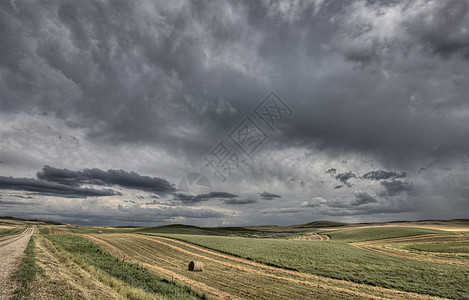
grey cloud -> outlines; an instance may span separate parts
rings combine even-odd
[[[273,208],[271,209],[266,209],[261,211],[261,213],[266,214],[292,214],[304,212],[304,209],[302,208]]]
[[[469,60],[469,35],[467,31],[469,12],[469,4],[465,1],[453,0],[441,2],[430,2],[424,1],[397,1],[391,4],[387,5],[382,2],[355,2],[345,8],[342,16],[337,18],[337,22],[342,28],[344,34],[334,41],[334,45],[340,49],[348,59],[362,63],[377,62],[387,59],[390,53],[404,55],[413,50],[431,53],[446,58],[454,55]],[[392,22],[392,26],[388,26],[389,22]]]
[[[306,201],[301,205],[304,207],[319,207],[323,204],[321,203],[309,201]]]
[[[0,205],[9,205],[13,206],[20,205],[30,205],[34,203],[32,202],[16,201],[0,200]]]
[[[340,173],[335,176],[335,180],[336,179],[341,182],[345,184],[350,187],[351,185],[348,181],[353,178],[355,178],[357,177],[354,173],[350,172],[346,172],[344,173]]]
[[[182,151],[182,155],[193,158],[205,154],[209,145],[222,133],[228,131],[244,114],[252,111],[254,101],[260,101],[266,92],[265,86],[274,86],[295,112],[295,117],[284,124],[275,140],[286,140],[301,146],[343,149],[360,152],[395,153],[397,159],[426,155],[430,156],[469,150],[464,141],[467,134],[462,123],[466,116],[447,118],[443,124],[435,124],[432,112],[441,99],[460,105],[468,91],[464,85],[465,63],[447,65],[423,54],[403,62],[393,57],[399,51],[386,51],[387,47],[378,36],[382,31],[381,10],[404,7],[402,21],[389,39],[395,49],[406,49],[408,45],[429,44],[430,50],[457,54],[466,51],[460,42],[467,40],[463,25],[467,11],[466,4],[456,1],[446,4],[434,3],[421,13],[419,4],[411,5],[404,1],[388,2],[326,2],[321,7],[321,18],[310,16],[317,8],[316,4],[293,5],[286,12],[261,2],[186,2],[177,7],[161,2],[150,5],[144,10],[137,4],[109,1],[96,2],[52,1],[45,5],[17,2],[18,15],[8,3],[1,5],[0,28],[4,28],[2,38],[5,42],[0,62],[2,75],[0,83],[2,110],[11,113],[35,108],[68,121],[70,126],[84,128],[88,139],[102,143],[157,145],[166,149]],[[329,50],[336,39],[343,53],[358,52],[357,56],[369,56],[381,51],[390,57],[384,71],[381,65],[367,69],[356,69]],[[432,85],[422,85],[421,80],[439,82],[438,78],[448,78],[447,74],[455,74],[434,93]],[[411,96],[421,93],[422,103],[415,109],[422,114],[411,117]],[[402,30],[417,38],[399,39]],[[299,39],[291,32],[304,32],[304,39]],[[388,79],[375,75],[382,72],[393,75]],[[435,65],[436,72],[429,73],[426,66]],[[436,109],[443,117],[447,112],[445,108]],[[403,73],[402,69],[409,65],[414,67]],[[432,150],[436,140],[439,145],[438,150]],[[233,17],[226,17],[227,10]],[[458,55],[451,58],[458,62]]]
[[[69,223],[87,225],[121,225],[146,224],[151,225],[174,222],[174,218],[180,218],[201,220],[208,219],[214,219],[223,217],[224,213],[216,210],[205,208],[194,208],[181,206],[165,208],[146,208],[135,205],[126,207],[122,206],[115,208],[108,205],[95,204],[90,204],[81,211],[70,211],[67,207],[57,206],[38,206],[33,209],[25,209],[17,214],[19,217],[30,216],[42,219],[56,219],[65,220]]]
[[[377,181],[385,179],[396,178],[404,178],[407,174],[404,172],[399,173],[394,171],[376,170],[377,171],[372,171],[367,173],[362,176],[362,178],[370,180],[375,180]]]
[[[226,192],[214,191],[210,193],[210,198],[221,198],[226,199],[224,198],[230,199],[239,197],[239,195],[234,194]]]
[[[120,193],[110,189],[98,190],[90,188],[84,188],[74,187],[57,183],[38,180],[25,178],[17,178],[0,176],[0,189],[15,190],[34,192],[41,195],[45,195],[65,197],[70,198],[111,196],[120,195]]]
[[[85,169],[82,171],[72,171],[65,169],[59,169],[44,165],[43,170],[37,173],[37,177],[42,180],[45,180],[71,186],[77,186],[85,184],[102,185],[117,185],[125,188],[142,190],[159,194],[166,194],[176,191],[176,187],[165,179],[140,175],[135,172],[129,172],[122,170],[113,170],[103,171],[99,169]]]
[[[380,182],[382,186],[386,187],[385,188],[385,192],[383,192],[383,196],[384,195],[394,196],[399,194],[402,192],[407,192],[412,190],[412,184],[407,183],[399,180],[391,180],[387,181],[384,181]]]
[[[246,199],[225,199],[224,202],[225,204],[234,205],[241,205],[248,204],[257,203],[258,201],[254,199],[244,198]]]
[[[273,200],[275,198],[280,198],[283,196],[275,194],[267,192],[268,191],[263,191],[265,192],[259,193],[259,194],[261,198],[261,199],[266,200]]]
[[[366,204],[375,203],[379,201],[374,197],[366,192],[359,192],[355,194],[355,198],[351,203],[352,206],[357,206]]]
[[[196,194],[183,192],[173,193],[174,197],[174,200],[178,200],[185,204],[186,205],[196,205],[202,202],[204,202],[210,199],[210,194]]]

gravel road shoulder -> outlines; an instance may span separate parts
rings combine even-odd
[[[0,241],[0,300],[9,299],[15,289],[15,283],[13,279],[12,281],[12,276],[17,267],[21,257],[30,239],[34,232],[35,227],[26,229],[22,234],[3,237]]]

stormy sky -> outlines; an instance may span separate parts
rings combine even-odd
[[[322,219],[353,222],[400,220],[469,218],[469,0],[429,1],[332,1],[328,0],[292,1],[54,1],[0,0],[0,215],[40,218],[78,224],[139,225],[182,223],[208,226],[270,224],[299,224]]]

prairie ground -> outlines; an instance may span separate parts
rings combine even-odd
[[[14,295],[27,295],[16,299],[255,299],[435,299],[440,298],[469,299],[469,235],[465,230],[453,231],[455,225],[438,227],[450,230],[411,226],[407,223],[353,226],[342,223],[313,222],[301,226],[302,230],[282,231],[263,231],[239,227],[209,228],[181,225],[154,227],[94,227],[46,223],[40,224],[27,250],[27,263],[19,266],[29,279],[21,281],[16,286],[24,286]],[[9,225],[1,224],[0,231],[13,234],[31,225],[17,223]],[[204,264],[203,272],[191,272],[186,269],[190,261],[198,261]]]

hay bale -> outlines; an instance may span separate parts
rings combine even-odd
[[[98,234],[102,234],[104,232],[102,231],[97,231]]]
[[[188,266],[188,270],[191,271],[198,272],[202,272],[203,270],[203,263],[201,262],[197,262],[191,261]]]

